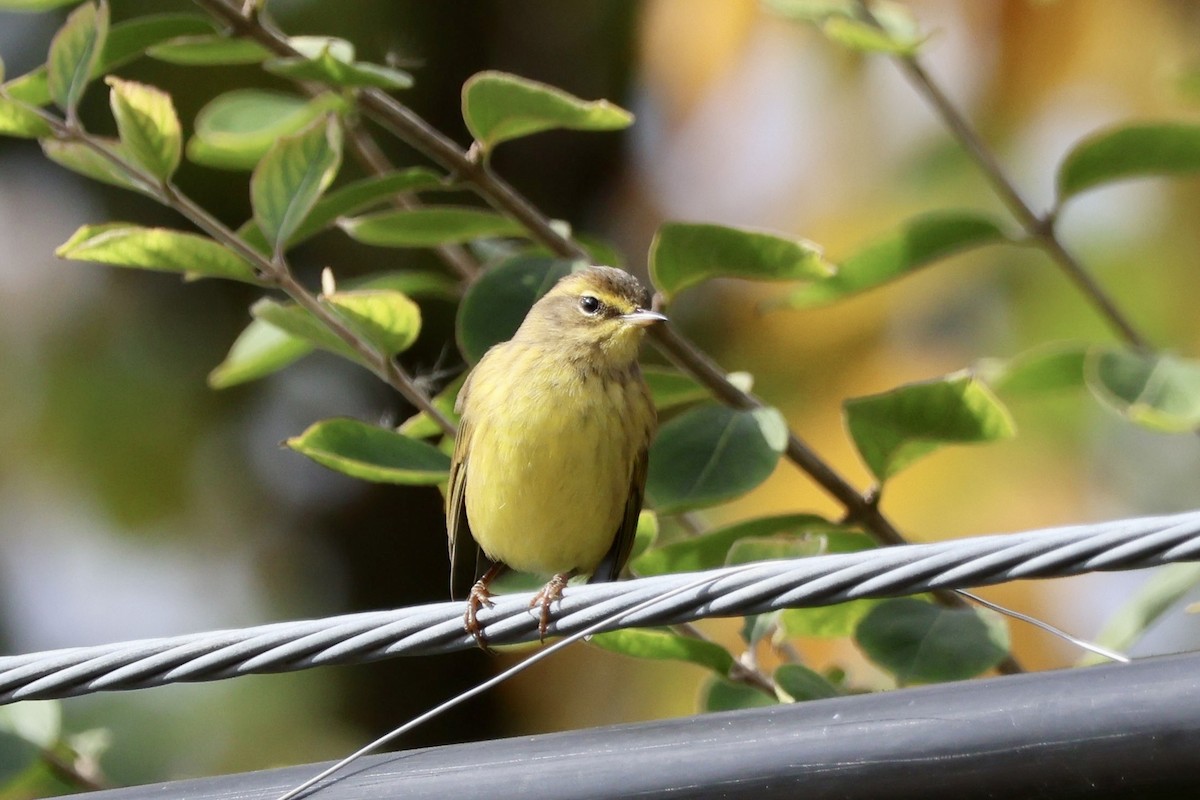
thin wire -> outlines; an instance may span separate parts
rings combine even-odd
[[[1116,662],[1128,664],[1132,662],[1128,656],[1100,645],[1077,637],[1057,627],[1036,618],[997,604],[965,590],[956,590],[958,594],[978,604],[997,612],[1019,620],[1059,637],[1083,649]]]
[[[600,631],[610,625],[615,625],[628,615],[650,607],[673,596],[711,583],[720,578],[709,576],[649,599],[629,609],[617,612],[555,643],[491,678],[425,712],[378,738],[277,798],[277,800],[291,800],[360,758],[460,704],[495,687],[568,646]],[[751,567],[745,567],[734,571],[745,571]]]

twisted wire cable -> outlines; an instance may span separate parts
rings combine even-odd
[[[1144,568],[1172,562],[1200,560],[1200,510],[1185,513],[970,538],[721,568],[702,573],[672,574],[621,582],[569,587],[553,608],[550,635],[568,635],[683,586],[688,589],[611,622],[609,629],[680,623],[712,616],[737,616],[788,608],[828,605],[859,598],[881,598],[929,591],[990,585],[1017,579],[1060,577],[1090,572]],[[476,646],[463,627],[463,602],[446,602],[406,608],[130,642],[0,657],[0,703],[221,679],[248,674],[298,670],[316,666],[367,662],[396,656],[440,653]],[[532,592],[494,597],[495,605],[478,614],[489,641],[497,645],[533,641],[537,636],[537,617],[528,610]]]

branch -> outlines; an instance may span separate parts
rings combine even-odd
[[[928,101],[942,121],[974,161],[999,197],[1022,227],[1029,238],[1048,254],[1118,335],[1134,348],[1144,351],[1150,349],[1148,341],[1129,321],[1076,257],[1066,249],[1055,233],[1053,214],[1041,218],[1016,188],[982,138],[929,75],[915,55],[895,54],[893,58],[917,91]],[[882,26],[870,9],[867,0],[858,0],[858,8],[863,20],[882,30]]]

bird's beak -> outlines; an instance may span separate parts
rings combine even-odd
[[[665,315],[655,311],[637,308],[632,312],[621,316],[620,319],[628,324],[638,327],[647,327],[657,322],[662,322],[668,319]]]

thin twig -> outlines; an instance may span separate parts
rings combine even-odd
[[[773,699],[777,699],[776,685],[773,679],[751,664],[746,663],[738,659],[734,659],[733,663],[726,677],[733,682],[744,684],[762,692]],[[672,625],[672,629],[681,635],[701,641],[712,643],[712,639],[695,625],[689,622]]]
[[[1150,349],[1147,339],[1137,331],[1113,301],[1073,254],[1059,240],[1054,229],[1054,214],[1040,217],[1017,189],[979,134],[926,71],[916,56],[909,54],[894,54],[893,58],[915,88],[933,107],[938,116],[974,161],[999,197],[1022,227],[1028,237],[1045,251],[1082,293],[1111,327],[1131,346],[1140,350]],[[867,0],[858,0],[858,9],[863,20],[879,28],[883,27],[870,9]]]

